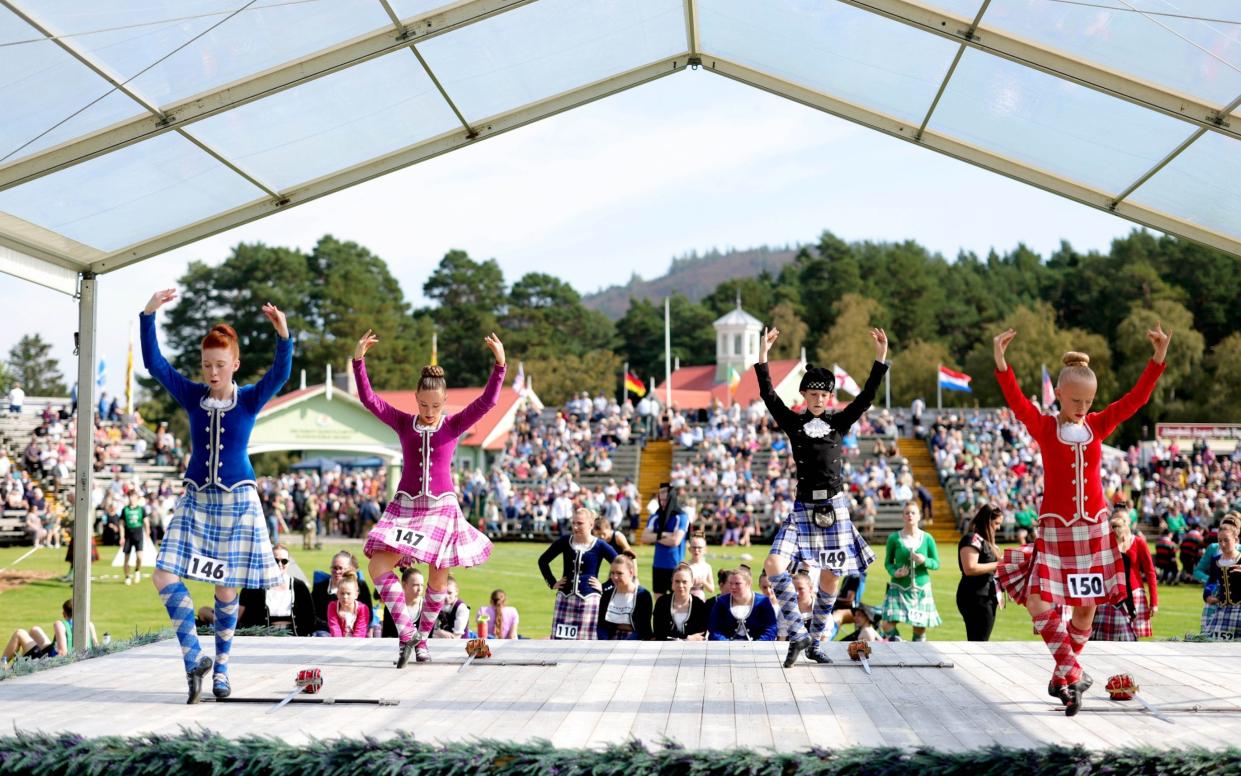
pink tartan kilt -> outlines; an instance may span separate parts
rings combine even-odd
[[[379,551],[396,553],[402,557],[397,565],[404,566],[422,562],[438,568],[472,567],[480,565],[488,559],[493,546],[488,538],[468,523],[453,496],[437,498],[426,496],[411,496],[403,492],[398,492],[368,536],[363,553],[368,557]]]
[[[1049,603],[1073,606],[1085,606],[1119,602],[1124,599],[1125,591],[1123,561],[1107,521],[1089,522],[1081,521],[1067,526],[1054,519],[1040,521],[1039,538],[1035,544],[1007,550],[996,571],[997,582],[1016,603],[1025,606],[1029,594],[1036,593]],[[1098,574],[1102,576],[1102,595],[1091,597],[1070,594],[1069,576],[1073,574]]]

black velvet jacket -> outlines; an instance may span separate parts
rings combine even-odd
[[[841,471],[843,451],[842,438],[872,404],[879,385],[888,369],[887,363],[876,361],[860,393],[842,410],[815,417],[808,412],[797,413],[788,408],[773,390],[767,363],[754,364],[761,397],[778,426],[789,438],[797,468],[797,499],[803,503],[822,502],[840,492],[845,485]]]

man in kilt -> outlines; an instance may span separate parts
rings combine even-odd
[[[809,366],[799,385],[807,410],[799,413],[789,409],[774,391],[767,364],[769,350],[779,336],[779,329],[764,330],[755,370],[761,397],[776,423],[789,438],[797,469],[797,496],[793,510],[776,533],[764,566],[776,599],[776,609],[788,632],[789,646],[783,666],[792,667],[801,651],[819,663],[831,662],[819,642],[827,627],[843,575],[863,573],[876,557],[852,523],[849,510],[851,501],[841,471],[844,452],[842,438],[870,406],[886,371],[887,337],[882,329],[871,329],[876,351],[875,361],[864,387],[849,405],[837,412],[827,412],[827,404],[835,387],[832,370]],[[789,568],[793,564],[819,568],[819,583],[809,630],[803,625]]]
[[[551,638],[565,640],[595,640],[598,625],[602,586],[599,572],[603,561],[612,562],[617,556],[615,549],[608,543],[591,535],[595,515],[590,509],[578,508],[571,519],[571,533],[558,537],[538,559],[539,569],[549,588],[556,591]],[[550,564],[558,557],[563,559],[562,572],[559,578],[553,575]]]
[[[1104,495],[1101,473],[1102,441],[1147,402],[1164,368],[1170,336],[1159,326],[1145,333],[1155,352],[1132,390],[1099,412],[1090,412],[1098,385],[1086,353],[1066,352],[1055,393],[1060,408],[1057,414],[1043,414],[1022,392],[1013,371],[1006,362],[1005,351],[1017,333],[1012,328],[993,338],[996,376],[1008,406],[1038,444],[1045,472],[1037,541],[1006,553],[996,570],[997,580],[1014,601],[1030,610],[1034,627],[1052,654],[1056,665],[1047,691],[1065,705],[1068,717],[1078,713],[1082,695],[1093,682],[1076,660],[1090,636],[1096,607],[1104,603],[1119,604],[1125,597],[1124,564],[1116,539],[1108,524],[1109,505]],[[1066,623],[1060,611],[1063,606],[1072,606],[1072,618]]]
[[[293,346],[284,314],[269,302],[261,309],[277,333],[274,364],[257,383],[239,388],[232,379],[241,362],[236,332],[227,324],[214,325],[201,344],[203,383],[196,383],[176,371],[161,354],[156,337],[155,312],[177,296],[174,288],[154,293],[140,317],[142,356],[148,371],[188,414],[192,452],[185,476],[187,489],[177,504],[160,548],[152,580],[171,619],[182,651],[189,692],[188,704],[199,701],[202,678],[213,666],[212,659],[202,655],[195,626],[195,607],[181,578],[188,577],[215,585],[214,627],[216,652],[212,694],[221,699],[231,694],[228,667],[232,638],[239,614],[238,589],[267,589],[280,585],[281,573],[276,564],[247,448],[257,414],[285,384],[291,372]]]

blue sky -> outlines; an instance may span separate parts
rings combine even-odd
[[[364,244],[386,259],[411,301],[422,305],[421,285],[447,249],[463,248],[476,258],[497,258],[509,282],[534,269],[560,276],[584,293],[627,280],[634,271],[647,278],[664,274],[672,257],[692,251],[812,241],[826,228],[847,240],[915,240],[951,259],[960,251],[1010,250],[1022,241],[1044,256],[1066,239],[1079,249],[1106,249],[1112,239],[1135,228],[1132,223],[703,71],[687,71],[512,132],[194,244],[100,278],[99,351],[109,360],[109,391],[120,390],[130,322],[154,290],[173,285],[190,260],[222,261],[237,242],[255,241],[308,248],[325,232]],[[20,336],[37,330],[50,340],[67,376],[73,369],[72,342],[77,306],[67,297],[0,274],[0,349],[5,355]]]

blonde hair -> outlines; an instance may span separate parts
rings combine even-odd
[[[611,562],[612,569],[620,566],[624,566],[630,569],[631,573],[636,577],[636,562],[629,554],[621,553]]]
[[[1089,368],[1090,359],[1089,355],[1080,352],[1070,351],[1064,354],[1062,358],[1063,367],[1058,375],[1057,388],[1067,380],[1075,380],[1085,382],[1098,382],[1095,373]]]
[[[1241,533],[1233,522],[1222,524],[1218,531],[1218,535],[1222,535],[1225,533],[1229,533],[1235,541]]]
[[[353,587],[355,593],[360,593],[360,587],[357,575],[352,572],[346,572],[341,578],[337,586],[338,590],[347,584]]]
[[[1129,519],[1127,515],[1115,515],[1109,519],[1109,525],[1114,530],[1123,527],[1129,527]]]

